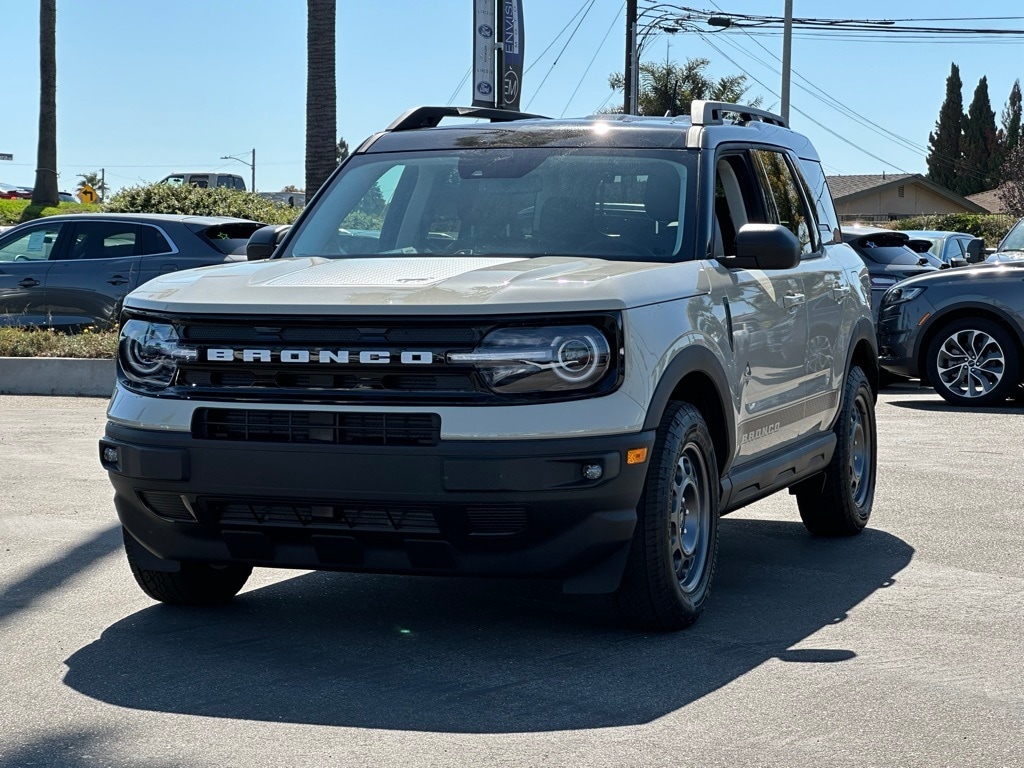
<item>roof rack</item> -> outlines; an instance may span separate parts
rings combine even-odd
[[[391,132],[436,127],[444,117],[458,117],[482,119],[488,119],[492,122],[505,122],[526,119],[547,118],[541,115],[485,107],[421,106],[409,110],[402,114],[384,130]]]
[[[723,113],[733,113],[739,115],[744,122],[757,121],[788,128],[786,121],[779,115],[754,107],[714,101],[694,100],[691,106],[691,125],[701,125],[724,124]]]

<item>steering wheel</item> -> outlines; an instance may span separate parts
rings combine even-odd
[[[14,261],[30,261],[35,260],[30,257],[24,254],[19,254],[14,257]]]

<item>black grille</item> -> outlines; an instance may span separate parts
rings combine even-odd
[[[455,505],[380,503],[355,501],[294,501],[290,500],[201,497],[196,502],[201,521],[226,525],[286,527],[324,527],[363,532],[430,534],[441,534],[442,530],[475,537],[514,536],[527,532],[528,516],[525,507],[518,505]]]
[[[380,446],[436,446],[440,440],[440,417],[434,414],[386,413],[339,413],[335,412],[199,408],[193,416],[192,435],[198,439],[258,442]]]
[[[606,394],[620,385],[623,369],[618,353],[623,341],[619,315],[610,312],[579,315],[405,316],[352,316],[332,317],[267,315],[258,317],[201,315],[188,318],[162,317],[163,322],[172,322],[184,344],[197,352],[196,359],[179,361],[173,384],[160,392],[162,396],[231,403],[325,403],[344,405],[376,403],[420,407],[451,405],[492,405],[564,401]],[[563,325],[594,325],[606,335],[616,360],[610,374],[587,391],[494,392],[476,364],[452,356],[475,351],[489,334],[499,328]],[[130,389],[136,386],[122,378]]]
[[[271,503],[240,500],[208,500],[205,508],[224,524],[300,525],[337,526],[351,530],[416,533],[439,533],[439,528],[433,513],[429,508],[397,505],[393,506],[351,503],[295,503],[275,502]]]

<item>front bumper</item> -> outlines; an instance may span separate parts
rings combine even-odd
[[[924,296],[909,301],[892,304],[883,302],[880,307],[877,326],[879,343],[879,362],[881,366],[892,373],[912,378],[921,378],[923,374],[919,364],[920,340],[934,309]]]
[[[381,447],[266,443],[197,439],[188,434],[137,429],[109,423],[99,451],[115,490],[115,505],[122,524],[152,555],[169,560],[291,568],[393,573],[460,574],[560,578],[569,592],[606,592],[616,589],[627,557],[648,463],[627,464],[628,450],[653,447],[655,433],[551,440],[511,441],[442,441],[437,447]],[[582,468],[595,465],[601,468],[600,479],[585,479]]]

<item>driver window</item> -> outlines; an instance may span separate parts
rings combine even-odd
[[[817,239],[802,196],[789,165],[781,153],[767,150],[751,150],[764,192],[767,209],[768,223],[779,224],[790,230],[799,240],[803,255],[811,254],[817,250]]]
[[[25,233],[0,247],[0,263],[15,262],[44,261],[49,259],[61,229],[60,223],[43,227],[39,227]]]

